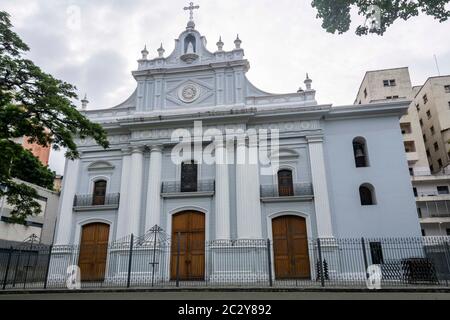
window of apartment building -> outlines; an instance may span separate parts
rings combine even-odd
[[[421,127],[423,127],[423,121],[421,118],[419,121]]]
[[[448,101],[448,105],[450,109],[450,101]]]
[[[413,168],[409,168],[409,172],[410,176],[414,176],[414,173]]]
[[[410,134],[412,131],[411,126],[412,125],[408,122],[404,123],[401,123],[400,126],[402,134]]]
[[[426,134],[423,134],[423,139],[425,143],[427,140]]]
[[[366,98],[368,94],[367,91],[367,89],[364,89],[364,97]]]
[[[421,232],[422,236],[426,236],[426,233],[424,229],[421,229]]]
[[[437,161],[440,169],[441,168],[443,167],[442,160],[441,159],[437,159],[439,160]]]
[[[418,104],[416,104],[416,110],[419,111],[420,111],[420,105]]]
[[[415,144],[414,141],[406,141],[404,142],[405,152],[409,153],[410,152],[416,152]]]
[[[430,119],[432,117],[431,112],[429,109],[426,113],[428,119]]]
[[[383,80],[383,83],[384,87],[396,86],[396,80],[394,79],[390,79],[392,80]]]
[[[417,209],[417,213],[419,218],[422,218],[422,214],[421,209],[419,206]]]
[[[450,228],[447,228],[446,231],[447,236],[450,236]]]
[[[393,99],[397,99],[400,97],[397,95],[393,95],[395,96],[388,96],[385,98],[389,100]]]
[[[417,188],[413,187],[413,193],[416,198],[418,195]]]
[[[450,194],[449,191],[449,187],[447,186],[437,186],[437,188],[438,194],[443,195]]]
[[[435,131],[434,126],[431,126],[430,129],[431,134],[434,135],[435,135]]]
[[[430,157],[431,157],[430,151],[428,148],[426,151],[427,156]]]
[[[423,101],[425,105],[428,101],[428,98],[426,94],[423,96]]]
[[[445,93],[450,93],[450,85],[445,85],[444,87]]]
[[[434,150],[437,151],[439,150],[439,146],[437,142],[435,142],[434,145]]]
[[[430,171],[433,172],[434,170],[434,169],[433,165],[430,165]]]

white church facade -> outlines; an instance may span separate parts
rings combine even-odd
[[[206,40],[196,29],[192,18],[186,28],[175,41],[175,49],[168,57],[161,46],[155,59],[148,59],[148,51],[144,49],[136,71],[131,72],[137,83],[137,89],[126,101],[113,108],[83,111],[89,119],[102,125],[108,133],[111,148],[103,149],[89,139],[78,141],[81,158],[66,163],[55,245],[80,245],[80,253],[72,260],[86,273],[104,278],[107,260],[110,269],[112,258],[105,253],[81,252],[88,245],[105,246],[130,236],[143,237],[156,224],[174,241],[180,241],[186,250],[181,259],[181,278],[187,279],[203,277],[208,259],[204,257],[202,242],[268,240],[274,243],[272,251],[275,278],[313,277],[314,267],[308,254],[307,239],[326,239],[376,237],[419,237],[420,229],[398,120],[409,107],[409,101],[403,100],[363,105],[335,106],[317,103],[311,79],[307,76],[304,89],[288,94],[271,94],[256,88],[245,76],[249,68],[239,37],[234,42],[234,49],[226,52],[220,39],[214,52],[207,50]],[[189,132],[193,141],[178,143],[173,138]],[[177,148],[191,146],[193,152],[176,152]],[[216,161],[205,161],[205,152],[213,156]],[[167,261],[167,268],[172,268],[174,261]],[[174,161],[174,153],[179,154],[178,161]],[[264,140],[266,133],[271,134],[270,139]]]

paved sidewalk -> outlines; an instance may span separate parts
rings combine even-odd
[[[207,291],[153,291],[149,292],[135,291],[131,292],[63,292],[55,293],[51,292],[45,293],[5,294],[0,294],[0,300],[52,300],[56,299],[71,300],[77,299],[84,300],[95,300],[99,299],[112,300],[218,300],[314,300],[318,299],[335,300],[339,299],[348,300],[397,300],[401,299],[424,300],[450,300],[450,292],[325,292],[309,292],[305,291],[283,292],[247,292],[237,291],[233,292]]]

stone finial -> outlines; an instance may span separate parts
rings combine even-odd
[[[216,43],[216,44],[218,48],[218,51],[223,51],[224,42],[223,44],[222,40],[220,35],[219,41]]]
[[[241,44],[242,42],[239,37],[239,35],[237,35],[237,37],[235,41],[234,40],[235,48],[235,49],[239,49],[241,48]]]
[[[165,51],[165,49],[163,47],[162,43],[161,42],[160,48],[157,49],[158,55],[161,59],[164,55]]]
[[[147,60],[149,52],[148,51],[146,47],[146,44],[144,48],[141,52],[142,56],[142,60]]]
[[[84,97],[81,101],[82,105],[81,106],[82,110],[86,110],[89,102],[87,98],[87,94],[86,93]]]
[[[308,72],[306,75],[306,78],[304,82],[306,86],[307,91],[308,90],[311,90],[312,88],[312,81],[309,77]]]

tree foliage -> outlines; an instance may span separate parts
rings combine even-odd
[[[16,160],[12,162],[11,169],[11,176],[19,179],[25,181],[35,184],[50,190],[53,190],[54,185],[55,173],[54,171],[50,170],[48,166],[44,166],[30,151],[24,149],[24,152],[21,152]]]
[[[413,1],[409,0],[312,0],[312,6],[318,10],[317,18],[322,19],[322,26],[327,32],[334,33],[338,32],[340,34],[347,32],[350,28],[351,20],[351,8],[356,7],[359,15],[365,17],[369,21],[374,21],[371,19],[377,19],[377,23],[366,23],[357,27],[355,32],[359,35],[365,35],[372,33],[383,35],[386,31],[396,20],[400,19],[407,20],[422,13],[432,16],[440,22],[446,21],[450,15],[450,11],[446,9],[446,5],[450,2],[450,0],[417,0]]]
[[[15,141],[26,136],[30,142],[43,146],[51,146],[55,150],[66,148],[66,157],[74,159],[80,156],[75,142],[75,137],[84,138],[93,137],[100,146],[107,148],[108,144],[106,133],[99,124],[90,122],[85,116],[78,111],[72,101],[77,99],[75,87],[44,72],[30,60],[24,57],[29,48],[12,29],[9,15],[5,12],[0,11],[0,187],[0,196],[6,196],[8,203],[16,207],[12,213],[13,218],[21,222],[29,215],[39,214],[40,209],[38,203],[34,200],[37,196],[36,191],[25,184],[16,182],[13,178],[20,178],[49,188],[52,174],[48,169],[30,157],[30,153]]]

